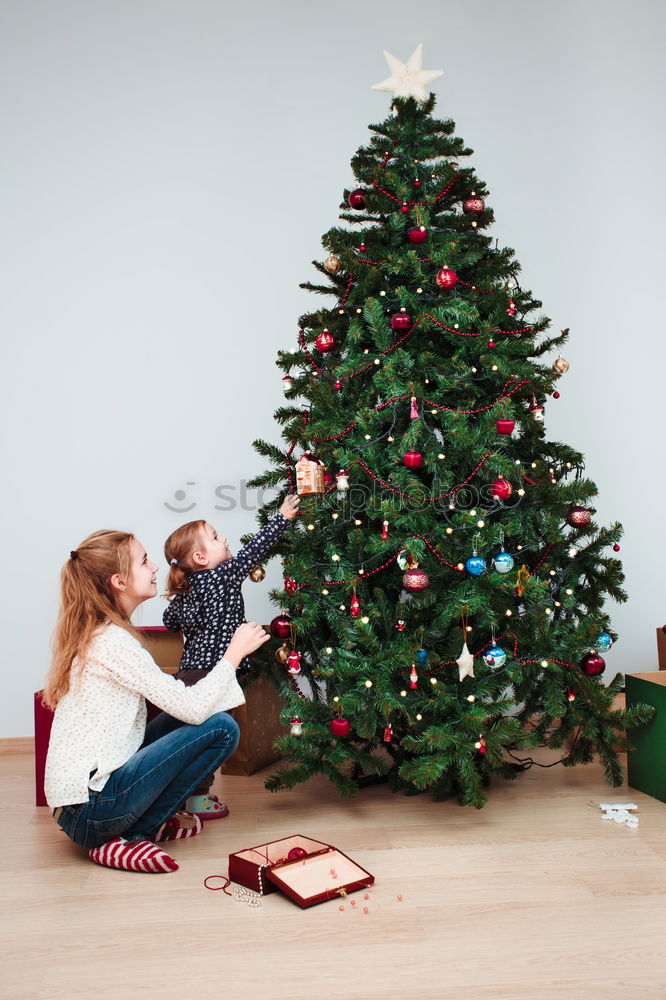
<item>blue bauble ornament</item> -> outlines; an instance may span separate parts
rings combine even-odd
[[[419,649],[417,652],[417,661],[419,664],[423,664],[427,662],[427,649]]]
[[[481,576],[486,570],[486,564],[483,558],[473,554],[466,562],[465,566],[467,571],[473,576]]]
[[[496,571],[502,574],[508,573],[513,568],[514,564],[513,558],[509,553],[502,551],[493,559],[493,564]]]
[[[606,632],[601,632],[594,643],[595,650],[603,652],[609,650],[613,644],[613,641],[610,635]]]
[[[493,644],[483,655],[483,658],[486,665],[492,669],[497,669],[503,666],[506,661],[506,653],[502,647]]]

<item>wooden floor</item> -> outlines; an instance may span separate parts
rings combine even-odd
[[[262,776],[225,779],[223,793],[232,815],[209,826],[199,838],[172,846],[181,868],[173,874],[154,876],[117,872],[96,866],[56,828],[46,809],[33,807],[32,755],[1,754],[2,901],[0,996],[16,1000],[186,999],[200,997],[290,1000],[451,998],[457,1000],[619,1000],[666,997],[666,805],[632,790],[608,788],[596,764],[573,770],[531,768],[515,781],[491,787],[489,804],[480,812],[451,803],[394,795],[384,786],[371,787],[353,802],[340,801],[323,780],[278,796],[264,790]],[[376,876],[366,914],[348,904],[342,912],[334,901],[303,911],[276,892],[256,910],[202,886],[206,874],[226,872],[228,852],[296,832],[338,845]],[[640,823],[636,831],[600,819],[599,801],[638,802]]]

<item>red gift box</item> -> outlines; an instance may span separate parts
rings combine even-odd
[[[288,837],[234,853],[229,856],[229,880],[263,895],[280,890],[303,909],[331,899],[344,897],[350,893],[374,884],[374,876],[332,845],[299,835]],[[287,856],[295,847],[305,851],[305,855],[289,860]]]

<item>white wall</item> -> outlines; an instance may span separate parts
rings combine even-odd
[[[206,516],[235,538],[253,526],[253,514],[239,509],[225,516],[214,510],[214,487],[246,480],[264,466],[249,446],[256,435],[278,440],[271,416],[282,398],[275,352],[294,343],[297,316],[309,306],[297,283],[311,277],[310,259],[321,256],[320,235],[334,223],[351,156],[387,111],[389,98],[368,88],[387,75],[382,48],[404,58],[423,40],[426,67],[446,70],[436,85],[441,116],[453,116],[490,188],[499,241],[516,249],[526,283],[542,300],[555,328],[572,326],[571,371],[561,384],[562,398],[547,409],[548,434],[581,448],[600,491],[600,518],[625,522],[624,558],[630,599],[613,617],[622,638],[608,658],[610,667],[630,671],[655,665],[654,627],[666,618],[661,581],[664,480],[662,459],[663,265],[664,84],[661,51],[665,14],[661,0],[558,0],[423,0],[408,5],[389,0],[233,4],[219,0],[3,0],[0,5],[2,281],[2,513],[4,560],[2,606],[3,696],[0,700],[0,737],[31,733],[31,693],[42,684],[56,607],[58,570],[72,547],[99,526],[130,528],[157,557],[166,535],[185,518]],[[275,561],[264,585],[245,584],[248,613],[262,620],[270,613],[266,585],[279,579]],[[164,507],[183,488],[197,508],[183,516]],[[162,605],[156,600],[143,610],[143,624],[159,623]]]

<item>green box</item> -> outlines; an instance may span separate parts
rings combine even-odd
[[[650,722],[629,732],[629,741],[636,748],[627,752],[628,785],[661,801],[666,803],[666,671],[660,671],[625,675],[627,709],[639,703],[655,707],[655,715]]]

